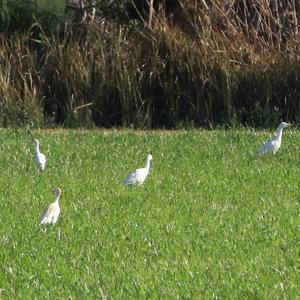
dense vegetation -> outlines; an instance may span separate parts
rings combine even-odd
[[[161,8],[158,1],[153,1],[154,9],[149,20],[149,7],[139,0],[134,7],[130,1],[113,1],[110,7],[104,4],[108,1],[98,1],[97,25],[82,29],[79,37],[78,30],[69,25],[63,14],[62,3],[39,1],[34,5],[27,2],[9,1],[1,2],[0,67],[0,125],[52,126],[58,124],[67,126],[102,127],[120,126],[144,128],[177,128],[183,126],[201,126],[212,127],[222,124],[270,125],[282,119],[297,122],[299,118],[300,73],[298,24],[300,9],[298,2],[293,0],[255,1],[226,1],[207,1],[174,1],[178,6]],[[133,7],[139,8],[138,13]]]
[[[0,172],[11,176],[0,176],[1,193],[0,254],[0,299],[9,299],[299,299],[299,228],[300,224],[299,187],[299,159],[295,152],[299,150],[300,135],[298,131],[284,131],[282,148],[275,156],[256,158],[254,154],[258,146],[268,137],[268,133],[248,130],[176,131],[147,132],[125,131],[73,131],[69,130],[35,131],[31,134],[41,141],[41,150],[48,158],[45,172],[38,174],[33,159],[32,137],[23,130],[0,130]],[[61,216],[55,226],[41,226],[38,219],[46,206],[53,201],[52,189],[58,186],[62,188],[61,207]],[[129,188],[120,184],[126,175],[135,168],[143,165],[149,150],[153,156],[150,174],[143,186]]]

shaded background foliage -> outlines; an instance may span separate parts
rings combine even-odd
[[[73,24],[70,16],[64,16],[62,3],[35,1],[1,1],[0,28],[0,126],[29,124],[33,126],[54,126],[58,124],[74,127],[115,127],[122,126],[140,128],[176,128],[184,126],[197,126],[214,127],[220,125],[246,124],[252,126],[270,126],[282,119],[298,123],[300,86],[299,73],[299,3],[293,0],[255,1],[238,0],[226,1],[100,1],[96,2],[97,12],[94,22]]]

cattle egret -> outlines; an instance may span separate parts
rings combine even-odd
[[[257,150],[257,154],[260,155],[264,154],[271,153],[274,155],[279,149],[281,145],[282,137],[282,133],[283,129],[289,126],[289,124],[285,122],[281,122],[277,128],[275,137],[274,137],[270,139]]]
[[[123,180],[124,185],[142,185],[149,173],[150,167],[150,161],[152,160],[152,156],[150,153],[147,157],[146,164],[144,168],[140,168],[129,174],[124,181]]]
[[[40,171],[44,171],[46,162],[46,158],[45,155],[40,152],[39,147],[39,142],[36,138],[33,142],[33,143],[35,146],[35,161],[38,168],[38,172]]]
[[[41,219],[40,223],[43,224],[47,224],[47,223],[51,224],[55,224],[57,221],[60,213],[59,200],[61,194],[61,190],[60,188],[56,188],[53,190],[53,194],[55,198],[55,201],[49,205],[47,209],[44,212],[41,217]]]

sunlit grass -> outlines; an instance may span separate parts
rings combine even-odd
[[[299,298],[299,160],[298,155],[300,134],[295,130],[285,130],[283,137],[283,146],[275,156],[256,158],[255,149],[268,138],[268,133],[244,129],[240,130],[153,132],[115,131],[35,131],[32,136],[39,139],[41,150],[48,158],[45,172],[38,175],[33,160],[32,137],[21,130],[0,130],[0,198],[1,207],[0,240],[1,252],[0,299],[31,299],[88,299],[173,298],[266,299]],[[53,200],[51,192],[54,187],[62,187],[61,216],[56,226],[40,226],[39,219],[41,212]],[[123,187],[121,183],[127,174],[135,168],[143,166],[148,152],[153,155],[150,175],[143,186],[132,188]]]

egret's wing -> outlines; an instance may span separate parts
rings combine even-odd
[[[46,162],[46,158],[44,154],[40,153],[38,153],[37,155],[36,153],[35,159],[36,163],[38,166],[39,167],[43,170],[44,170]]]
[[[137,169],[133,172],[128,175],[124,181],[124,184],[127,185],[142,184],[147,176],[147,170],[144,168],[140,168],[138,169]]]
[[[146,178],[148,174],[148,170],[147,172],[146,168],[141,168],[137,170],[136,171],[137,183],[140,184],[142,184]]]
[[[40,153],[39,158],[40,163],[44,165],[45,165],[46,161],[46,158],[44,154]]]
[[[41,219],[40,223],[43,224],[52,223],[52,220],[53,218],[56,214],[57,207],[51,204],[44,212],[41,217]]]
[[[56,212],[53,216],[52,220],[52,224],[55,224],[57,222],[60,212],[59,206],[58,209],[57,208]]]
[[[131,173],[125,178],[123,182],[125,186],[126,185],[132,185],[137,183],[137,175],[136,171],[138,170],[135,171]]]
[[[265,143],[257,150],[257,154],[260,155],[270,152],[272,152],[274,147],[274,138],[269,139],[266,143]]]

